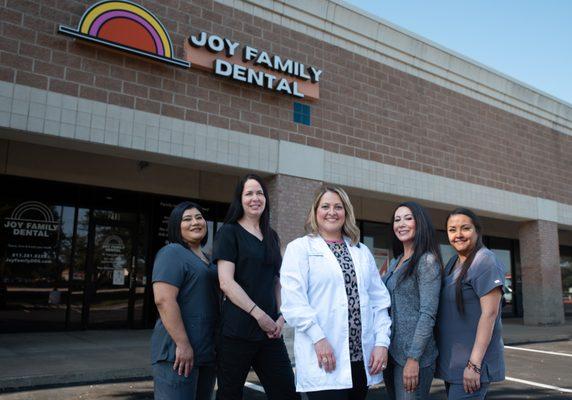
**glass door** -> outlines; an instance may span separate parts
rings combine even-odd
[[[85,294],[82,317],[82,328],[118,328],[131,327],[133,323],[133,306],[135,295],[135,284],[136,224],[132,223],[92,218],[90,224],[86,269]]]
[[[515,256],[514,251],[515,245],[515,241],[511,239],[496,237],[485,237],[484,240],[485,245],[492,251],[503,266],[505,271],[505,278],[502,290],[503,292],[502,313],[503,317],[515,316],[518,315],[517,311],[517,307],[519,300],[517,287],[515,284]]]

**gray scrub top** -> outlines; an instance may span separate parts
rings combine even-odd
[[[468,270],[462,285],[462,292],[464,303],[464,316],[458,310],[455,298],[455,282],[457,274],[452,270],[457,259],[457,255],[450,259],[445,269],[440,298],[439,310],[437,323],[438,327],[438,343],[439,355],[436,376],[450,383],[463,384],[463,373],[469,359],[475,340],[478,322],[481,314],[480,298],[495,288],[503,285],[504,279],[504,268],[492,251],[483,246],[477,253],[471,265]],[[501,305],[499,301],[499,313],[496,319],[490,343],[483,359],[481,367],[482,371],[481,382],[493,382],[505,380],[504,346],[502,338]]]
[[[153,269],[152,281],[168,283],[179,288],[177,299],[187,334],[194,353],[194,365],[214,365],[215,361],[214,343],[219,311],[219,299],[217,270],[214,264],[208,265],[190,250],[179,244],[172,243],[165,246],[159,251],[156,257]],[[152,363],[163,361],[174,362],[176,346],[159,317],[156,323],[151,341],[151,353]]]

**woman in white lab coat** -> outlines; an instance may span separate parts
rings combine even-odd
[[[295,328],[294,348],[296,367],[296,387],[298,392],[305,392],[310,400],[324,399],[333,400],[361,400],[366,398],[368,386],[382,381],[382,371],[386,366],[391,322],[388,312],[390,297],[380,278],[373,256],[367,247],[359,242],[359,230],[356,225],[353,208],[345,191],[337,186],[324,186],[316,195],[306,223],[307,235],[291,242],[287,247],[281,269],[281,310],[288,324]]]

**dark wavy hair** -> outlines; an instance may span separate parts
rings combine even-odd
[[[195,208],[200,211],[204,218],[206,219],[205,210],[199,205],[193,202],[188,201],[184,201],[175,206],[171,213],[169,217],[168,224],[168,239],[170,243],[178,243],[187,248],[189,247],[187,243],[183,240],[181,233],[181,224],[184,212],[189,209]],[[208,224],[206,224],[206,232],[205,236],[201,241],[201,246],[203,246],[207,243],[208,239]]]
[[[460,273],[459,273],[455,283],[456,289],[456,304],[458,309],[461,314],[464,314],[464,303],[462,295],[462,284],[467,272],[473,261],[478,251],[484,246],[482,238],[482,225],[478,216],[472,211],[466,208],[461,207],[454,210],[447,216],[446,223],[446,229],[450,218],[455,215],[464,215],[471,219],[471,221],[475,228],[477,235],[477,241],[473,249],[460,268]],[[453,267],[449,273],[453,273]]]
[[[406,207],[410,209],[416,225],[415,235],[413,241],[414,252],[401,279],[405,279],[413,274],[422,255],[426,253],[431,253],[438,262],[441,270],[443,269],[443,263],[439,245],[437,239],[436,231],[428,214],[422,206],[415,202],[407,201],[399,204],[394,210],[392,214],[392,226],[394,220],[396,211],[401,207]],[[392,243],[394,258],[404,253],[403,243],[397,237],[392,227],[391,231],[392,235]]]
[[[265,249],[265,262],[270,264],[281,263],[280,244],[278,234],[270,227],[270,201],[266,185],[260,176],[253,174],[246,174],[236,185],[232,201],[230,205],[224,220],[224,224],[232,224],[237,223],[244,215],[244,210],[242,204],[242,195],[246,182],[251,179],[257,181],[261,186],[265,200],[265,207],[260,217],[259,226],[264,239]]]

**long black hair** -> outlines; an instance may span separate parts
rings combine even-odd
[[[394,220],[396,211],[401,207],[406,207],[410,209],[414,219],[416,227],[413,242],[414,251],[408,263],[404,274],[402,274],[402,279],[411,276],[414,272],[421,257],[426,253],[432,254],[438,262],[441,271],[443,267],[443,263],[435,229],[429,216],[425,209],[416,202],[408,201],[399,204],[394,210],[392,214],[392,226]],[[403,243],[397,237],[393,229],[391,229],[392,235],[392,243],[394,258],[404,253]]]
[[[448,216],[446,222],[446,229],[450,218],[455,215],[466,215],[471,221],[477,234],[477,240],[474,247],[461,266],[460,271],[456,279],[455,285],[456,299],[456,304],[458,309],[461,314],[464,314],[464,303],[462,295],[462,283],[478,251],[483,247],[482,232],[482,225],[478,216],[472,211],[466,208],[461,207],[452,211]],[[451,273],[455,270],[452,268],[450,272]]]
[[[246,174],[236,185],[232,201],[230,205],[224,220],[224,224],[232,224],[237,223],[244,215],[244,210],[242,204],[242,195],[246,182],[251,179],[257,181],[261,186],[265,200],[265,206],[259,221],[259,226],[264,239],[265,249],[266,255],[265,260],[267,263],[274,264],[281,262],[280,247],[279,237],[270,225],[270,200],[268,194],[267,188],[261,177],[255,174]]]
[[[181,224],[184,212],[189,209],[196,208],[202,214],[205,219],[205,210],[199,205],[193,202],[185,201],[175,206],[171,213],[169,217],[168,224],[168,239],[170,243],[178,243],[187,248],[190,246],[183,240],[181,233]],[[201,241],[201,246],[203,246],[207,243],[208,239],[208,224],[206,224],[206,232],[205,236]]]

